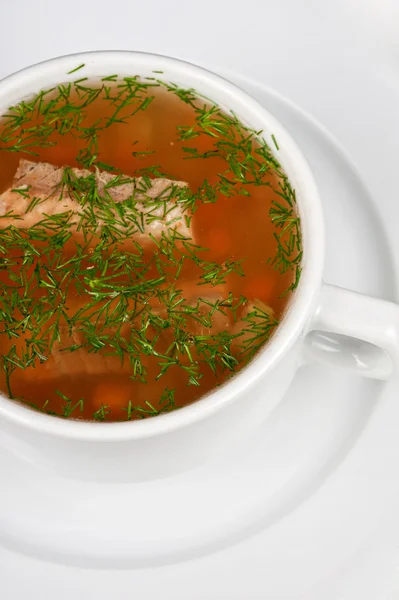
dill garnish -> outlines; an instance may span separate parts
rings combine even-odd
[[[85,66],[84,62],[83,64],[82,64],[68,72],[67,74],[72,74],[76,72]]]
[[[279,150],[279,147],[276,139],[273,133],[271,136],[271,137],[275,146],[276,149]]]
[[[248,312],[248,298],[234,296],[228,288],[231,277],[245,277],[245,261],[229,257],[222,261],[209,260],[209,250],[196,244],[181,228],[182,222],[188,230],[198,207],[214,203],[221,197],[248,199],[252,188],[271,188],[276,195],[269,210],[275,241],[275,254],[266,258],[279,274],[293,274],[285,294],[295,290],[300,280],[302,255],[301,231],[295,195],[281,165],[259,132],[244,126],[234,113],[227,113],[196,92],[156,78],[119,77],[113,73],[92,86],[86,77],[39,92],[35,97],[10,108],[4,116],[0,136],[0,150],[31,157],[71,136],[81,144],[75,161],[84,172],[65,167],[60,184],[50,194],[75,201],[77,208],[54,214],[41,213],[35,224],[23,230],[19,222],[39,213],[49,197],[31,194],[28,186],[11,190],[27,203],[24,215],[9,212],[1,217],[5,226],[0,229],[0,333],[6,341],[1,359],[7,393],[12,398],[16,370],[37,369],[38,377],[49,364],[56,371],[56,360],[89,355],[116,362],[134,382],[146,383],[150,374],[155,382],[169,381],[164,376],[178,373],[185,385],[201,389],[205,374],[211,373],[217,386],[249,361],[272,334],[279,321],[258,305]],[[126,177],[117,166],[101,160],[100,133],[115,126],[122,127],[134,116],[146,110],[154,102],[154,89],[162,87],[188,105],[195,115],[194,124],[177,126],[176,140],[187,161],[219,159],[223,165],[215,182],[204,179],[196,189],[178,186],[160,164],[147,164],[154,151],[139,145],[140,140],[131,140],[131,157],[135,162],[135,177]],[[166,386],[156,399],[146,398],[139,403],[132,396],[124,408],[127,420],[154,416],[174,410],[182,404],[177,391]],[[59,390],[55,393],[64,403],[61,411],[48,410],[48,401],[37,409],[65,418],[78,417],[86,408],[85,399],[74,400]],[[154,178],[166,178],[172,181],[163,195],[147,198],[144,211],[135,194],[147,194]],[[107,103],[110,109],[107,115],[90,118],[90,106],[99,99]],[[108,421],[113,410],[105,403],[91,413],[94,421]],[[114,200],[115,191],[130,184],[135,191],[121,203]],[[159,237],[152,235],[150,226],[162,219],[167,224]],[[184,290],[188,272],[192,275],[197,293],[190,295]],[[113,174],[104,185],[99,186],[98,169]],[[202,139],[211,140],[211,149],[203,151]],[[224,327],[224,323],[242,323],[241,329]],[[147,232],[152,250],[141,240]],[[179,207],[184,216],[174,214],[174,207]],[[280,149],[273,134],[275,149]],[[84,67],[83,63],[68,74]]]

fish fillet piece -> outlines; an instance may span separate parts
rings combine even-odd
[[[231,318],[228,311],[221,306],[219,310],[215,307],[226,299],[227,295],[226,285],[222,284],[217,286],[207,285],[198,285],[194,282],[186,286],[184,290],[184,296],[188,299],[188,303],[193,307],[198,307],[200,314],[210,323],[210,328],[208,325],[192,320],[189,327],[191,332],[196,335],[213,335],[224,331],[228,331],[231,327]]]
[[[176,313],[181,312],[186,322],[187,331],[194,335],[213,335],[229,329],[231,326],[231,318],[227,309],[223,308],[223,305],[219,306],[228,296],[227,286],[223,283],[213,287],[211,284],[199,285],[197,280],[190,280],[182,282],[177,282],[176,287],[181,289],[179,296],[186,300],[177,306]],[[166,311],[165,304],[161,303],[158,298],[154,297],[149,302],[153,313],[163,318],[166,318]],[[186,307],[196,308],[197,310],[191,318]],[[194,316],[201,316],[207,323],[198,321]]]
[[[67,349],[74,345],[80,346],[85,343],[84,334],[78,330],[73,330],[70,337],[67,326],[60,326],[60,340],[53,344],[51,354],[44,353],[47,359],[43,362],[36,361],[35,368],[29,367],[20,374],[27,380],[50,380],[66,376],[70,377],[86,375],[99,375],[105,373],[114,374],[128,373],[130,369],[130,362],[127,355],[122,365],[119,355],[112,354],[112,348],[97,352],[89,352],[87,346],[80,347],[73,351]],[[9,350],[12,344],[16,346],[17,354],[20,358],[24,354],[27,340],[30,336],[27,334],[11,340],[7,345]]]
[[[86,199],[84,189],[89,189],[87,177],[94,177],[99,197],[104,197],[105,204],[110,198],[115,204],[129,201],[127,213],[137,215],[139,224],[133,234],[134,239],[140,242],[151,242],[150,234],[156,239],[160,239],[162,232],[175,227],[183,237],[192,238],[192,231],[185,218],[187,214],[176,201],[182,189],[188,187],[185,182],[161,178],[152,179],[140,177],[133,178],[98,170],[94,173],[84,169],[61,167],[42,162],[38,163],[21,159],[11,187],[0,195],[0,228],[12,225],[21,228],[28,228],[42,221],[46,215],[52,216],[70,211],[79,217],[84,212]],[[115,222],[120,230],[133,222],[128,217],[125,226],[116,209],[112,209],[115,216]],[[101,207],[94,206],[100,230],[104,222],[101,216]],[[3,217],[11,212],[21,218]],[[69,179],[69,185],[65,184],[65,179]]]
[[[44,352],[47,358],[43,363],[37,361],[35,368],[28,368],[23,374],[24,379],[32,379],[51,380],[59,377],[94,376],[104,374],[116,374],[129,373],[132,369],[128,354],[122,364],[120,358],[111,347],[96,352],[90,351],[83,332],[78,327],[74,327],[71,332],[65,324],[59,327],[60,339],[53,344],[51,353]],[[187,330],[194,335],[212,335],[227,330],[231,327],[231,320],[229,316],[211,307],[216,303],[224,300],[226,292],[224,284],[214,287],[210,285],[198,286],[194,280],[182,283],[182,294],[186,299],[185,304],[193,307],[197,306],[202,317],[210,319],[211,326],[209,327],[192,318],[187,317]],[[8,342],[6,351],[9,351],[12,345],[16,345],[18,356],[22,357],[29,334],[12,339]],[[120,336],[128,340],[133,330],[142,326],[140,315],[134,321],[124,324],[120,332]],[[166,318],[165,304],[154,298],[149,303],[153,314]],[[161,336],[161,341],[165,337],[165,350],[173,340],[173,332],[168,328],[165,332],[158,332]],[[72,314],[85,305],[80,298],[76,298],[69,303],[69,307],[73,306]],[[102,335],[108,336],[111,341],[115,334],[116,328],[111,326],[102,331]],[[140,359],[144,367],[148,366],[148,356],[141,354]],[[150,338],[157,332],[150,326],[146,331]],[[67,349],[74,346],[81,346],[71,351]]]
[[[248,303],[244,308],[241,318],[234,325],[231,332],[236,335],[241,334],[233,341],[233,345],[239,346],[247,342],[254,337],[255,333],[253,328],[257,326],[261,328],[265,326],[268,322],[266,315],[269,317],[271,324],[274,320],[274,312],[273,308],[257,298],[255,300]],[[250,324],[246,319],[250,316],[251,320]]]

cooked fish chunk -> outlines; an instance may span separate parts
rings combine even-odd
[[[42,221],[46,215],[52,216],[70,211],[75,215],[82,215],[87,201],[87,190],[90,177],[94,178],[98,195],[117,204],[129,201],[129,210],[134,211],[135,220],[138,224],[132,237],[141,243],[151,241],[150,234],[158,240],[168,228],[176,228],[183,237],[192,238],[192,231],[188,224],[181,206],[176,200],[181,190],[187,187],[187,183],[163,178],[150,179],[141,177],[132,178],[98,170],[94,173],[84,169],[71,168],[66,172],[67,167],[59,167],[46,163],[38,163],[21,159],[11,187],[0,195],[0,226],[5,227],[12,224],[20,228],[28,228]],[[132,224],[131,220],[125,221],[111,205],[117,227],[121,229]],[[105,224],[100,204],[93,208],[96,214],[99,230]],[[13,216],[17,215],[19,219],[3,216],[12,212]]]
[[[211,285],[197,285],[195,281],[185,286],[183,292],[189,304],[193,307],[198,307],[200,315],[204,320],[201,322],[192,318],[189,327],[192,333],[198,335],[214,335],[223,331],[228,331],[231,327],[231,318],[230,311],[223,308],[223,303],[226,299],[227,293],[224,285],[213,286]]]
[[[118,374],[131,372],[132,368],[130,357],[126,352],[123,362],[112,346],[112,341],[116,334],[116,327],[106,326],[103,331],[104,348],[97,351],[90,344],[82,328],[75,325],[71,330],[65,323],[59,326],[59,338],[52,344],[51,351],[43,351],[43,361],[35,360],[35,368],[27,368],[22,378],[47,380],[62,377],[77,377],[85,375]],[[186,331],[193,335],[214,335],[232,328],[231,312],[223,309],[223,302],[226,298],[225,285],[213,286],[209,285],[199,286],[196,281],[189,281],[182,284],[181,296],[185,299],[177,306],[177,312],[181,310]],[[119,331],[120,337],[128,341],[145,323],[145,314],[139,308],[137,317],[124,323]],[[145,335],[150,339],[156,336],[165,350],[173,340],[172,330],[168,327],[164,330],[157,330],[152,326],[145,326]],[[17,355],[21,358],[25,353],[30,334],[28,332],[8,341],[6,351],[10,350],[12,345],[16,346]],[[148,301],[152,314],[164,319],[168,318],[166,307],[156,296]],[[84,307],[84,299],[79,296],[70,300],[68,305],[72,315]],[[144,367],[148,366],[149,357],[141,353],[140,360]],[[97,327],[101,328],[103,321],[99,320]],[[196,309],[191,317],[190,308]]]
[[[181,283],[181,289],[177,300],[175,299],[176,307],[175,312],[180,313],[185,322],[185,326],[187,330],[194,335],[212,335],[231,328],[231,318],[230,311],[222,305],[228,295],[225,284],[220,284],[216,286],[212,286],[211,284],[199,285],[197,280],[191,280]],[[152,312],[162,318],[166,319],[166,305],[157,298],[153,297],[149,302]],[[180,282],[178,282],[176,287],[180,287]]]
[[[240,318],[234,325],[231,332],[234,334],[241,334],[234,340],[234,344],[239,346],[244,344],[250,340],[265,327],[265,326],[274,322],[274,309],[257,298],[256,300],[250,302],[245,306]]]
[[[67,326],[60,326],[60,340],[54,342],[50,353],[45,350],[42,361],[35,360],[35,368],[29,367],[23,373],[23,379],[34,380],[38,377],[42,380],[56,379],[63,376],[72,377],[84,375],[95,375],[128,372],[130,368],[130,360],[126,354],[123,365],[120,358],[111,347],[96,352],[87,345],[84,334],[75,328],[70,336]],[[14,338],[7,343],[8,352],[13,344],[16,349],[17,355],[20,359],[26,352],[27,342],[30,336],[21,334],[19,338]],[[107,332],[112,339],[112,330]],[[125,330],[125,336],[130,335]]]

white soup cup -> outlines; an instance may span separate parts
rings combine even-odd
[[[230,381],[195,403],[177,411],[140,421],[113,423],[82,422],[54,417],[32,410],[0,394],[0,441],[7,449],[38,466],[48,468],[70,477],[99,480],[141,480],[168,476],[226,452],[260,426],[284,395],[303,359],[305,345],[312,348],[318,359],[352,369],[361,375],[382,379],[389,377],[399,364],[399,310],[398,305],[322,283],[325,242],[323,214],[318,191],[311,171],[298,147],[278,121],[252,97],[235,85],[211,72],[179,60],[145,53],[108,51],[65,56],[26,68],[0,82],[0,114],[21,100],[61,82],[74,81],[80,77],[95,78],[115,73],[121,76],[154,76],[153,71],[163,71],[162,78],[186,88],[193,88],[228,111],[232,110],[242,122],[256,130],[262,130],[264,138],[282,165],[296,193],[303,234],[303,270],[299,286],[282,322],[271,340],[248,366]],[[84,62],[84,66],[78,73],[66,74]],[[273,143],[272,134],[278,142],[278,151]]]

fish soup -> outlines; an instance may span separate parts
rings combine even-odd
[[[294,192],[275,156],[259,134],[191,90],[185,90],[159,80],[110,76],[97,81],[61,85],[9,109],[0,123],[0,389],[11,398],[54,416],[99,421],[121,421],[145,418],[174,410],[197,400],[233,376],[252,359],[273,334],[299,281],[301,266],[301,233]]]

